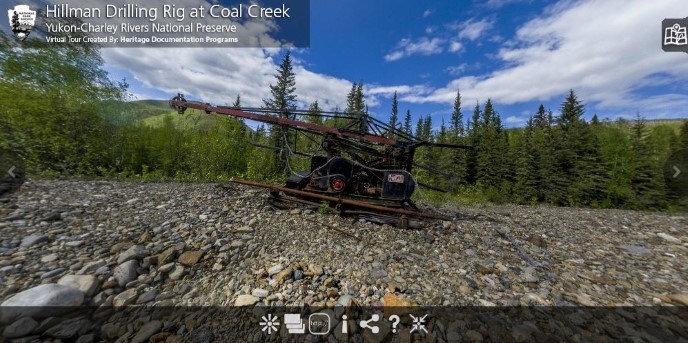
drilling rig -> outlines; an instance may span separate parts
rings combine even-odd
[[[426,147],[468,150],[471,146],[439,143],[424,140],[382,122],[368,115],[326,112],[314,113],[298,110],[280,111],[258,108],[238,108],[226,106],[216,106],[206,103],[186,100],[183,94],[177,94],[168,104],[181,115],[191,108],[208,113],[246,119],[271,125],[283,135],[284,147],[260,147],[277,150],[285,155],[288,166],[289,155],[304,155],[310,158],[310,169],[292,172],[284,186],[279,186],[234,178],[232,182],[269,189],[271,204],[297,203],[308,206],[320,206],[324,203],[343,214],[366,216],[374,221],[408,227],[410,218],[449,219],[441,214],[419,209],[411,198],[419,186],[442,192],[438,187],[417,182],[411,172],[413,168],[422,168],[451,179],[451,175],[432,167],[414,163],[414,157],[417,147]],[[318,138],[321,152],[317,154],[306,154],[295,150],[289,143],[289,134],[302,132]],[[335,118],[346,123],[338,127],[298,120],[297,116],[319,116],[325,118]]]

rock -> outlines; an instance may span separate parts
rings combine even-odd
[[[157,260],[158,256],[148,256],[144,258],[143,258],[141,266],[144,268],[148,268],[152,265],[158,265],[158,264]]]
[[[52,262],[58,259],[59,257],[59,255],[55,253],[52,253],[41,257],[40,261],[43,263],[47,263]]]
[[[39,235],[30,235],[23,238],[20,244],[20,247],[26,248],[38,244],[49,241],[47,236]]]
[[[39,277],[42,279],[47,279],[52,278],[59,275],[65,271],[66,271],[66,268],[57,268],[50,271],[44,273]]]
[[[651,253],[651,251],[645,247],[632,245],[620,245],[620,248],[625,250],[629,253],[635,255],[646,255]]]
[[[141,294],[137,299],[136,303],[139,304],[144,304],[151,301],[155,300],[155,299],[158,294],[158,290],[155,288],[151,288],[151,289]]]
[[[163,273],[167,273],[170,271],[175,267],[175,263],[173,262],[171,262],[161,266],[158,270],[158,271]]]
[[[243,226],[236,229],[235,232],[240,233],[252,233],[254,231],[252,227],[248,226]]]
[[[66,320],[65,318],[57,317],[49,317],[47,318],[42,320],[39,325],[34,331],[36,334],[40,334],[44,333],[47,329],[51,328],[62,322]]]
[[[186,271],[185,270],[183,266],[176,264],[175,264],[174,268],[169,274],[169,278],[172,280],[179,280],[184,276]]]
[[[271,276],[272,276],[278,273],[284,269],[284,267],[282,264],[278,264],[273,266],[268,269],[268,275]]]
[[[82,292],[72,287],[56,284],[43,284],[16,294],[3,302],[0,306],[0,322],[8,322],[20,316],[26,316],[36,318],[44,318],[54,316],[69,311],[69,307],[78,306],[82,304],[84,300],[84,296]]]
[[[97,290],[98,286],[98,280],[94,276],[90,275],[66,275],[59,279],[57,283],[63,285],[73,287],[77,289],[89,297],[95,294]]]
[[[120,254],[117,260],[117,264],[121,264],[127,261],[136,259],[137,260],[141,259],[149,255],[148,250],[144,247],[140,245],[134,245],[129,248]]]
[[[5,328],[2,334],[3,338],[16,338],[26,336],[32,333],[40,324],[30,317],[24,317],[5,327]]]
[[[233,306],[251,306],[258,302],[260,300],[258,297],[251,295],[243,294],[245,295],[239,295],[235,301]]]
[[[41,217],[40,221],[48,222],[52,222],[62,220],[62,218],[61,213],[57,211],[54,211],[47,214],[42,218]]]
[[[48,329],[44,334],[46,336],[62,340],[74,339],[76,335],[84,335],[90,327],[91,323],[88,319],[81,317],[76,318],[64,321]]]
[[[534,245],[540,248],[547,248],[547,243],[545,239],[540,235],[538,235],[532,234],[534,235],[530,235],[527,240]]]
[[[681,240],[668,234],[662,233],[657,233],[656,235],[661,238],[662,238],[668,242],[673,243],[680,243],[681,241]]]
[[[195,343],[209,343],[214,341],[214,334],[209,329],[205,328],[199,328],[188,333],[186,337],[184,337],[184,342]]]
[[[444,230],[447,230],[451,229],[452,222],[450,221],[442,221],[442,225]]]
[[[318,265],[309,265],[309,267],[308,268],[310,273],[315,277],[317,277],[323,274],[324,272],[322,267]]]
[[[169,247],[171,248],[168,248],[158,255],[158,264],[163,265],[173,262],[177,255],[177,250],[173,247]]]
[[[304,275],[304,274],[302,270],[295,270],[293,276],[295,281],[297,281],[303,279]]]
[[[203,255],[203,251],[186,251],[179,257],[178,262],[184,265],[189,266],[196,264],[200,260]]]
[[[132,338],[131,343],[141,343],[148,342],[150,337],[157,333],[162,329],[163,325],[162,321],[156,320],[148,322],[141,327],[134,338]]]
[[[88,263],[79,270],[78,274],[80,275],[91,274],[95,273],[98,269],[102,267],[106,264],[104,260],[100,260],[96,261],[93,261]]]
[[[252,290],[252,295],[259,298],[265,298],[269,295],[269,291],[261,288],[256,288]]]
[[[671,294],[667,295],[668,298],[677,303],[681,304],[685,306],[688,306],[688,293],[683,293],[685,294]]]
[[[285,269],[274,275],[273,276],[272,278],[277,281],[281,283],[285,281],[287,279],[291,277],[292,271],[293,271],[291,267],[289,267]]]
[[[474,330],[469,330],[465,332],[465,339],[470,342],[482,342],[483,340],[483,336],[478,332]]]
[[[119,265],[114,269],[113,274],[114,277],[117,281],[120,287],[124,287],[128,283],[136,279],[137,275],[138,261],[134,260],[129,260]]]
[[[166,341],[166,339],[172,334],[169,332],[159,332],[161,333],[154,334],[154,335],[150,337],[149,342],[152,343],[162,343]]]
[[[78,247],[82,245],[83,243],[83,241],[79,240],[75,241],[70,241],[66,243],[65,242],[65,246],[72,247]]]
[[[124,306],[132,304],[136,301],[137,296],[137,292],[136,289],[129,289],[114,297],[112,302],[113,306]]]
[[[375,269],[371,271],[370,271],[369,275],[371,279],[378,279],[386,277],[389,274],[383,269]]]
[[[93,334],[85,334],[87,335],[83,335],[78,338],[75,343],[93,343],[95,340],[95,335]]]
[[[385,307],[409,307],[414,306],[414,304],[408,300],[392,293],[386,293],[383,298],[383,302]]]
[[[338,289],[334,287],[329,287],[331,288],[327,288],[326,293],[327,297],[330,298],[335,298],[339,293],[338,294]]]
[[[123,241],[125,242],[119,242],[115,244],[112,245],[109,250],[111,254],[116,254],[120,252],[122,250],[127,249],[133,245],[133,243],[128,241]]]

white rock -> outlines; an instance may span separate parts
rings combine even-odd
[[[132,304],[136,301],[137,293],[136,289],[132,288],[125,291],[121,293],[114,297],[113,301],[113,305],[116,306],[124,306]]]
[[[59,258],[59,255],[55,253],[51,253],[51,254],[46,255],[41,258],[40,261],[43,263],[53,262]]]
[[[84,300],[84,296],[82,292],[72,287],[58,284],[43,284],[21,292],[16,294],[5,301],[0,306],[0,322],[8,322],[20,316],[27,316],[37,318],[44,318],[61,314],[70,310],[69,306],[78,306],[82,304]]]
[[[64,275],[57,283],[59,284],[73,287],[81,291],[85,295],[90,297],[97,291],[98,285],[98,280],[94,276],[90,275]]]
[[[45,242],[48,240],[47,236],[39,235],[30,235],[23,238],[21,244],[20,242],[20,247],[29,247],[40,243]]]
[[[663,233],[657,233],[657,236],[671,243],[680,243],[681,241],[681,240],[677,238],[667,234]]]
[[[239,295],[235,301],[234,306],[249,306],[253,305],[259,301],[260,300],[258,297],[251,295]]]
[[[121,264],[114,269],[113,274],[119,285],[123,287],[128,283],[136,279],[137,275],[136,269],[138,268],[138,261],[134,260],[130,260]]]
[[[78,273],[80,275],[91,274],[95,273],[98,269],[106,264],[104,260],[97,260],[99,261],[95,261],[87,263],[86,265],[82,267]]]
[[[282,264],[278,264],[269,268],[268,271],[269,276],[271,276],[278,273],[284,269],[284,267]]]
[[[181,279],[184,275],[185,274],[185,270],[183,266],[176,264],[174,268],[169,274],[169,278],[172,280],[177,280]]]
[[[252,290],[252,295],[259,298],[264,298],[268,296],[269,295],[269,291],[261,288],[256,288]]]
[[[141,259],[149,255],[148,250],[144,247],[140,245],[133,245],[128,249],[120,254],[116,263],[120,264],[129,260],[137,259]]]

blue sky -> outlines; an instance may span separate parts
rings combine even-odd
[[[469,117],[475,104],[491,98],[507,126],[520,126],[541,102],[556,113],[568,90],[573,88],[585,104],[588,118],[596,113],[602,118],[632,117],[637,112],[648,118],[669,118],[688,117],[688,54],[661,51],[661,21],[665,18],[680,18],[688,16],[685,0],[580,0],[550,1],[525,0],[452,1],[372,1],[312,0],[311,5],[311,48],[293,50],[299,106],[304,107],[316,99],[326,108],[343,107],[351,82],[363,81],[370,110],[376,117],[386,120],[389,116],[392,93],[398,91],[401,114],[410,109],[414,119],[431,113],[435,126],[449,118],[456,89],[462,91],[465,117]],[[167,98],[180,91],[196,99],[222,104],[229,103],[240,93],[245,106],[257,106],[268,94],[268,86],[284,52],[274,49],[130,49],[107,48],[103,50],[106,67],[116,79],[127,78],[131,91],[137,98]]]

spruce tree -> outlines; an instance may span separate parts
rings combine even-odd
[[[488,99],[482,112],[482,116],[479,122],[480,136],[478,146],[477,171],[477,182],[481,185],[484,190],[492,192],[497,190],[501,187],[502,175],[501,156],[505,151],[499,151],[502,141],[499,131],[500,131],[492,103],[490,99]]]
[[[634,195],[633,203],[633,207],[639,209],[657,209],[662,207],[664,203],[665,193],[665,186],[661,166],[647,141],[647,132],[645,120],[637,113],[633,126],[631,128],[631,144],[633,156],[632,163],[633,173],[630,181],[630,185]]]
[[[398,114],[398,108],[397,93],[395,90],[393,98],[391,113],[389,122],[389,126],[390,126],[395,129],[397,128]]]
[[[463,116],[461,110],[461,96],[460,91],[458,91],[454,102],[453,111],[451,117],[451,132],[452,136],[457,138],[464,135]],[[452,141],[458,141],[457,139]]]
[[[465,131],[463,123],[463,115],[461,109],[461,96],[460,91],[457,91],[450,122],[449,137],[448,142],[455,144],[464,144],[465,135]],[[458,189],[459,184],[465,184],[467,181],[467,167],[466,152],[462,150],[452,150],[449,157],[455,167],[452,174],[454,176],[449,184],[449,189],[454,190]]]
[[[232,107],[236,109],[240,109],[241,107],[241,103],[240,94],[237,94],[237,96],[234,103],[233,103]]]
[[[264,106],[268,109],[278,111],[281,117],[288,117],[288,111],[292,110],[296,108],[295,79],[295,73],[294,73],[290,55],[290,51],[287,51],[280,65],[277,70],[277,74],[275,75],[276,81],[275,85],[270,84],[271,99],[264,100]]]
[[[424,139],[424,124],[423,117],[421,117],[417,119],[415,134],[419,139]]]
[[[482,114],[479,103],[476,100],[476,102],[470,123],[470,129],[468,133],[468,140],[472,148],[466,153],[466,181],[470,184],[475,184],[477,181],[478,159],[482,134],[480,119]]]
[[[275,85],[270,85],[271,98],[263,101],[266,109],[272,110],[278,112],[278,116],[286,118],[294,118],[294,116],[289,115],[289,111],[295,109],[296,98],[295,77],[289,51],[287,51],[275,75],[276,81]],[[273,172],[278,173],[287,172],[287,165],[286,160],[289,156],[286,150],[285,141],[286,133],[282,132],[281,127],[273,126],[270,132],[272,144],[278,148],[275,152],[273,167]],[[295,139],[288,144],[295,145]]]
[[[411,135],[413,135],[411,123],[412,119],[411,115],[410,110],[407,110],[405,117],[403,126],[403,130],[406,134]]]
[[[529,118],[526,128],[522,132],[520,139],[516,142],[514,155],[515,159],[514,188],[513,189],[514,197],[517,202],[528,204],[537,201],[537,185],[538,187],[537,167],[538,167],[534,137],[535,132],[537,129],[533,117]]]
[[[605,197],[604,191],[606,186],[607,176],[599,141],[587,123],[582,118],[584,111],[584,105],[578,99],[572,89],[561,107],[561,114],[557,119],[555,146],[555,176],[553,180],[555,191],[560,195],[556,202],[563,205],[598,205]]]
[[[680,129],[679,138],[679,143],[683,149],[688,149],[688,120],[685,120],[683,124]]]

